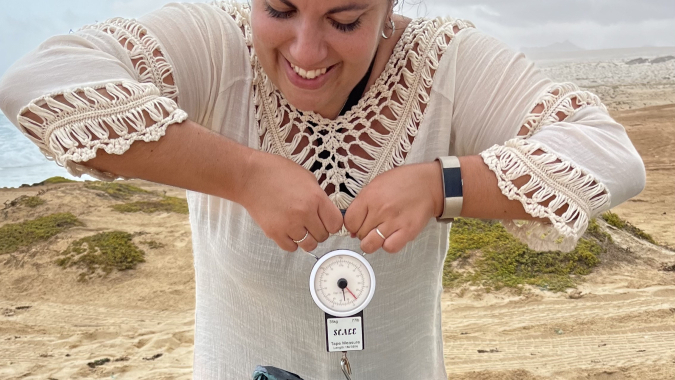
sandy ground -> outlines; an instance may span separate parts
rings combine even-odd
[[[108,206],[120,203],[99,192],[84,189],[80,183],[25,189],[3,190],[0,201],[26,194],[44,192],[41,196],[47,203],[34,209],[16,207],[3,211],[0,224],[19,221],[57,212],[71,212],[87,225],[69,230],[43,244],[15,254],[0,256],[0,379],[92,379],[96,378],[141,379],[190,379],[192,371],[194,308],[194,275],[189,222],[186,215],[159,213],[150,215],[122,214],[110,210]],[[112,229],[133,233],[146,232],[133,240],[146,254],[146,261],[135,270],[126,272],[114,272],[106,278],[79,284],[76,270],[64,271],[52,263],[71,241]],[[184,191],[136,180],[146,190],[166,191],[168,195],[184,197]],[[92,369],[86,363],[102,358],[127,359]],[[150,249],[139,241],[159,241],[166,246],[160,249]],[[158,358],[146,361],[157,354],[163,354]]]
[[[45,242],[13,254],[0,256],[0,379],[190,379],[193,349],[194,279],[188,216],[169,213],[121,215],[108,208],[117,201],[73,183],[29,188],[0,190],[0,202],[38,193],[47,203],[35,209],[13,207],[0,211],[0,226],[56,212],[72,212],[85,223]],[[675,380],[675,273],[660,270],[662,263],[675,263],[675,252],[644,243],[610,227],[614,239],[631,253],[607,257],[579,288],[579,296],[533,289],[519,296],[504,292],[487,293],[475,288],[449,290],[443,295],[445,360],[449,379],[472,380],[592,379],[597,380]],[[658,84],[650,82],[657,74],[624,80],[625,85],[611,83],[615,95],[606,94],[613,115],[625,125],[648,169],[648,186],[640,196],[616,208],[616,212],[664,243],[675,245],[675,104],[675,77]],[[146,262],[134,270],[79,284],[76,270],[64,271],[52,263],[72,240],[110,229],[147,233],[133,240],[146,252]],[[594,75],[601,77],[606,74],[596,62],[547,64],[546,69],[557,80],[574,80],[591,89]],[[146,189],[184,198],[184,191],[141,181],[132,181]],[[150,249],[140,241],[153,239],[166,245],[162,249]],[[92,369],[86,363],[107,357],[112,361]]]

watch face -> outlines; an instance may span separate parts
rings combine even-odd
[[[310,277],[310,289],[313,298],[318,307],[328,314],[338,317],[351,316],[364,309],[372,298],[375,288],[375,277],[371,266],[363,256],[352,251],[344,250],[336,250],[325,255],[315,264]]]

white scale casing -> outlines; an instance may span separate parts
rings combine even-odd
[[[324,255],[317,261],[312,269],[309,282],[311,294],[316,305],[327,314],[336,317],[350,317],[360,312],[369,304],[374,294],[376,283],[374,273],[371,265],[362,255],[352,251],[340,249],[330,252]],[[339,287],[337,282],[341,279],[346,280],[348,284],[346,290]]]

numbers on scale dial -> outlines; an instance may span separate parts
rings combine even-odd
[[[323,304],[336,311],[345,311],[353,309],[359,306],[365,301],[370,289],[370,276],[368,271],[359,260],[348,256],[337,256],[329,259],[320,266],[315,279],[315,287],[318,297]]]

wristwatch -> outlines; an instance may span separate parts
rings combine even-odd
[[[440,163],[442,167],[442,174],[444,194],[444,208],[441,216],[436,219],[443,220],[452,219],[460,216],[462,210],[463,198],[463,185],[459,158],[455,156],[448,156],[446,157],[438,157],[437,159]]]

